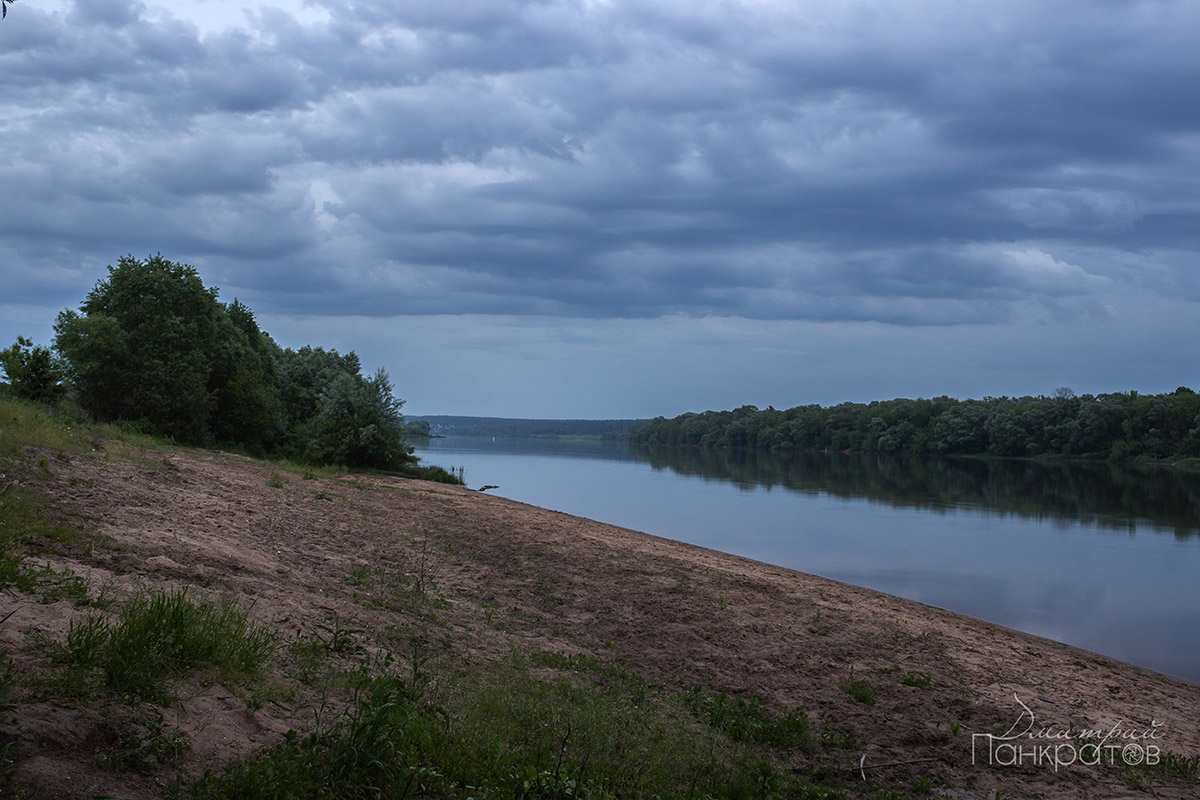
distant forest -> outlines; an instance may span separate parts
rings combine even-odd
[[[660,417],[635,428],[629,436],[634,443],[786,451],[840,451],[1028,457],[1047,456],[1120,460],[1135,458],[1170,460],[1200,457],[1200,396],[1185,386],[1169,394],[1145,395],[1135,392],[1076,396],[1070,389],[1060,388],[1051,396],[986,398],[962,400],[946,397],[878,401],[865,404],[848,402],[833,406],[806,405],[784,410],[746,406],[733,410],[686,413],[670,419]]]
[[[408,430],[411,435],[417,433],[424,424],[428,425],[427,433],[434,435],[529,437],[540,438],[584,436],[611,439],[619,438],[624,439],[636,427],[649,421],[644,419],[604,420],[524,419],[438,415],[409,416]]]

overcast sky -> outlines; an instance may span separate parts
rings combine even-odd
[[[1124,391],[1200,386],[1200,5],[1192,0],[1105,1],[985,0],[611,0],[504,2],[500,0],[370,0],[303,3],[18,0],[0,27],[0,347],[22,334],[49,344],[56,312],[76,305],[119,256],[157,253],[195,266],[223,300],[242,299],[281,345],[356,349],[369,369],[387,367],[409,412],[548,417],[670,416],[689,410],[914,397]]]

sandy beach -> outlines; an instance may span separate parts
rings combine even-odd
[[[56,555],[44,561],[55,570],[69,569],[119,597],[141,586],[168,586],[251,601],[253,619],[297,635],[342,626],[368,651],[387,649],[399,634],[422,637],[441,659],[483,666],[514,651],[583,654],[616,664],[661,686],[683,690],[698,684],[777,708],[802,708],[816,727],[852,734],[856,745],[838,752],[835,766],[851,781],[904,788],[923,778],[935,796],[966,798],[1038,798],[1197,797],[1197,783],[1108,763],[1111,755],[1187,758],[1200,754],[1200,687],[1095,654],[892,596],[448,485],[367,474],[311,477],[239,456],[199,451],[131,451],[125,455],[50,454],[46,470],[30,470],[21,480],[50,500],[53,511],[92,529],[98,538],[90,553]],[[168,775],[105,769],[87,756],[112,730],[116,700],[75,705],[29,695],[9,713],[3,732],[22,743],[13,786],[42,788],[42,797],[158,797]],[[245,699],[200,675],[181,689],[179,702],[159,709],[164,722],[188,737],[184,772],[244,758],[312,722],[302,703],[268,703],[248,714]],[[37,642],[63,640],[70,620],[83,613],[66,600],[43,604],[9,586],[0,595],[0,639],[19,675],[34,676],[51,669]],[[388,576],[437,594],[436,614],[380,601]],[[1096,732],[1101,764],[1068,761],[1082,731]],[[870,688],[874,703],[863,702],[845,688],[855,682]]]

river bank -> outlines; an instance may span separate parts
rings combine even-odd
[[[148,708],[106,695],[75,703],[52,690],[56,666],[47,643],[64,642],[71,622],[89,611],[67,597],[44,603],[11,585],[0,596],[0,642],[15,664],[7,736],[20,744],[12,765],[14,787],[55,797],[158,797],[171,780],[244,759],[314,725],[313,710],[333,685],[306,681],[296,665],[304,642],[324,643],[330,675],[392,652],[401,663],[417,658],[447,676],[526,658],[530,673],[553,682],[564,672],[637,676],[660,698],[681,696],[698,686],[711,698],[729,696],[778,712],[802,710],[812,743],[773,751],[784,768],[850,796],[888,789],[900,796],[1097,798],[1194,795],[1200,739],[1200,687],[1094,654],[884,594],[452,486],[392,477],[305,472],[231,455],[187,450],[148,450],[110,442],[93,453],[25,451],[22,466],[7,477],[48,500],[52,513],[90,531],[92,544],[36,556],[53,575],[74,574],[112,602],[154,586],[240,600],[255,620],[278,631],[289,655],[249,688],[228,686],[201,672],[178,679],[176,702]],[[168,763],[115,768],[105,749],[148,716],[181,743]],[[1079,731],[1104,731],[1110,744],[1135,745],[1165,766],[1132,763],[1137,753],[1095,766],[1064,762],[1072,747],[1082,747]],[[985,734],[1015,736],[989,755]]]

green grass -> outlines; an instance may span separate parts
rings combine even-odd
[[[46,500],[36,492],[15,482],[0,484],[0,587],[13,586],[24,593],[36,595],[41,602],[49,603],[66,598],[78,603],[87,602],[89,591],[86,581],[70,570],[55,570],[47,563],[37,564],[34,556],[47,554],[66,555],[85,555],[91,551],[94,536],[54,518]]]
[[[17,551],[47,552],[65,554],[77,554],[91,551],[92,537],[74,526],[65,524],[51,513],[48,502],[34,490],[14,481],[0,484],[0,551],[6,552]]]
[[[14,585],[20,591],[37,596],[41,603],[52,603],[62,599],[68,599],[78,604],[86,604],[89,599],[89,586],[85,580],[70,570],[55,570],[47,563],[38,568],[16,554],[10,552],[0,555],[0,586]]]
[[[230,600],[217,604],[189,599],[186,590],[170,591],[155,590],[137,594],[122,605],[114,621],[96,613],[72,621],[60,657],[71,666],[99,671],[104,686],[114,693],[165,704],[172,700],[166,681],[198,667],[213,667],[220,675],[230,677],[258,672],[277,647],[274,633],[249,621],[246,613]]]
[[[16,735],[7,734],[0,734],[0,796],[8,798],[21,739]],[[12,660],[7,653],[0,651],[0,721],[6,724],[14,721],[7,717],[9,713],[16,705],[10,700],[9,695],[14,679],[14,668]],[[0,620],[0,624],[7,622],[7,616]]]
[[[803,711],[794,709],[778,714],[768,711],[754,697],[749,701],[723,693],[710,693],[697,686],[683,696],[685,703],[703,723],[723,733],[733,740],[784,748],[805,747],[811,744],[808,716]]]
[[[464,484],[461,469],[457,474],[437,465],[415,465],[403,469],[400,473],[407,477],[423,480],[458,485]]]
[[[148,434],[134,423],[109,423],[99,424],[87,422],[82,411],[63,404],[54,407],[9,396],[0,396],[0,457],[10,457],[19,454],[23,448],[30,447],[65,453],[87,453],[98,451],[124,459],[138,462],[145,459],[142,449],[157,450],[169,449],[175,445],[166,439]]]
[[[198,782],[187,796],[198,798],[406,797],[416,795],[494,797],[648,797],[686,794],[687,782],[702,775],[704,788],[717,785],[722,766],[688,735],[669,725],[656,713],[570,682],[542,683],[521,672],[504,669],[494,676],[469,679],[445,705],[425,696],[419,683],[394,676],[375,677],[360,687],[347,712],[323,730],[302,738],[296,735],[259,758]]]
[[[86,427],[81,424],[72,425],[64,422],[59,416],[43,405],[9,397],[0,397],[0,455],[16,455],[23,447],[33,447],[59,451],[87,452],[93,448]]]
[[[315,639],[328,653],[360,653],[363,649],[358,640],[359,636],[364,633],[364,629],[344,627],[336,614],[330,624],[318,624],[319,635]]]
[[[875,689],[864,681],[854,678],[852,669],[849,679],[840,683],[839,686],[844,692],[859,702],[869,705],[875,705],[877,697]]]
[[[324,479],[347,474],[348,468],[343,465],[318,465],[295,459],[283,458],[264,459],[278,468],[300,476],[304,480]]]
[[[1180,784],[1188,786],[1200,786],[1200,755],[1186,756],[1168,751],[1162,751],[1157,753],[1152,763],[1148,758],[1135,764],[1127,763],[1120,755],[1113,759],[1110,766],[1119,774],[1124,782],[1132,788],[1157,795],[1154,787],[1172,786]],[[1096,759],[1096,753],[1088,752],[1088,759]],[[1106,756],[1101,763],[1110,764]]]
[[[95,757],[95,762],[100,766],[113,770],[132,770],[144,775],[153,774],[159,767],[177,764],[182,753],[190,748],[190,741],[185,734],[166,725],[160,713],[152,716],[135,717],[125,722],[112,738]]]
[[[619,664],[582,654],[571,654],[544,651],[532,653],[531,660],[536,664],[567,672],[581,673],[593,676],[598,684],[610,691],[618,691],[627,695],[636,703],[644,702],[658,689],[653,684]]]
[[[374,675],[365,666],[345,678],[354,693],[343,712],[320,721],[313,734],[289,734],[283,743],[247,761],[207,775],[177,791],[184,800],[324,798],[402,798],[420,796],[491,798],[690,798],[724,798],[845,797],[837,780],[817,785],[793,770],[793,748],[810,744],[807,716],[800,712],[772,713],[756,702],[696,690],[686,693],[658,688],[620,666],[587,656],[540,652],[529,659],[519,655],[473,669],[444,665],[438,670],[416,657],[407,670]]]
[[[426,741],[436,734],[436,718],[425,712],[412,685],[394,676],[381,676],[359,685],[346,712],[321,729],[304,737],[289,731],[283,743],[250,760],[216,773],[210,772],[180,792],[181,797],[199,800],[277,798],[400,798],[427,791],[442,777],[420,763],[419,755]]]
[[[902,671],[898,664],[893,663],[891,667],[883,670],[883,674],[892,675],[897,675],[896,681],[904,685],[909,686],[927,691],[932,691],[935,685],[931,675],[925,673],[906,671]]]
[[[935,687],[931,676],[927,674],[923,673],[904,672],[898,680],[902,684],[928,691],[930,691]]]
[[[372,570],[369,567],[360,565],[350,568],[349,575],[345,580],[345,584],[370,589],[372,584],[371,577]]]

